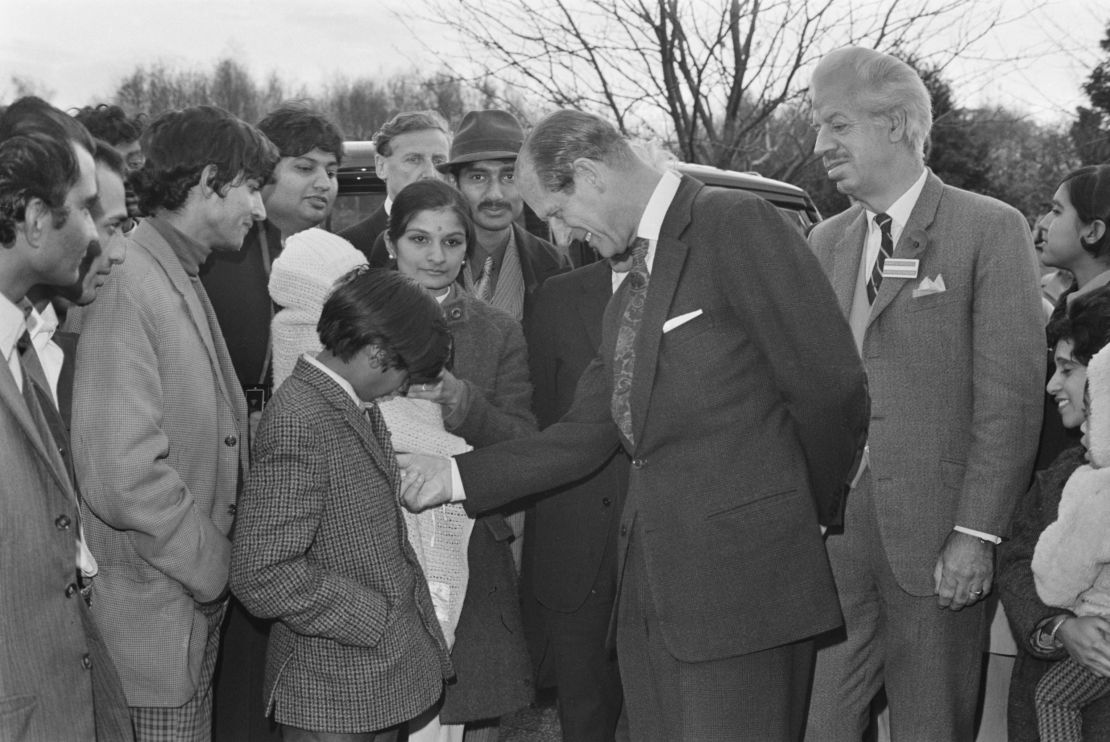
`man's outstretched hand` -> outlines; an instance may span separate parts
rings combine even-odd
[[[452,489],[451,460],[446,457],[423,454],[411,454],[399,453],[397,457],[402,476],[401,495],[402,505],[415,514],[451,501]]]

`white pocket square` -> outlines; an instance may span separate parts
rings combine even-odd
[[[942,275],[938,274],[934,280],[927,277],[923,278],[921,282],[917,288],[913,290],[912,297],[916,299],[922,297],[945,292],[946,288]]]
[[[663,325],[662,331],[664,334],[702,315],[704,310],[698,308],[697,310],[666,320]]]

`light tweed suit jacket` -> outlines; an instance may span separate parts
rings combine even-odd
[[[920,261],[916,279],[885,278],[874,302],[861,346],[872,400],[869,454],[882,545],[899,584],[912,595],[933,595],[935,558],[955,525],[1001,536],[1007,535],[1012,507],[1028,484],[1041,419],[1044,352],[1043,323],[1030,230],[1020,213],[996,200],[947,186],[931,172],[892,256]],[[865,210],[858,205],[816,226],[809,239],[829,278],[846,317],[851,310],[867,226]],[[944,292],[913,296],[924,278],[934,279],[943,276]]]
[[[247,461],[246,405],[219,330],[208,336],[206,315],[187,274],[166,239],[147,220],[133,232],[126,263],[117,268],[83,317],[75,380],[72,429],[77,473],[83,485],[86,537],[101,569],[94,585],[93,613],[110,647],[131,706],[174,706],[183,704],[195,691],[206,641],[207,620],[196,604],[218,598],[227,585],[231,529],[237,492]]]
[[[311,730],[341,733],[362,733],[384,729],[415,717],[439,700],[445,679],[452,674],[447,648],[429,596],[426,580],[407,538],[398,498],[399,474],[392,448],[383,449],[368,420],[345,391],[322,371],[301,358],[265,410],[259,429],[253,468],[243,495],[232,558],[232,590],[246,608],[256,616],[275,619],[267,652],[265,687],[266,705],[278,723]]]

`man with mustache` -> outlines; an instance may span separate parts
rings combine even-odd
[[[255,128],[216,107],[199,106],[160,115],[142,135],[146,162],[132,181],[146,217],[128,236],[128,257],[100,290],[97,301],[84,310],[75,376],[72,423],[74,460],[84,496],[81,514],[90,547],[101,567],[92,589],[92,611],[120,672],[137,740],[210,740],[212,678],[227,595],[231,531],[238,492],[246,473],[248,444],[246,405],[213,310],[197,273],[212,250],[238,250],[254,221],[266,218],[260,192],[279,158],[275,147]]]
[[[1033,247],[1027,223],[1019,212],[995,200],[945,185],[924,164],[932,118],[929,93],[916,70],[897,58],[868,49],[848,47],[828,53],[815,68],[810,87],[817,153],[838,190],[853,199],[853,207],[819,224],[810,235],[811,245],[829,278],[863,359],[873,403],[866,454],[847,502],[842,531],[829,533],[826,543],[845,621],[845,632],[832,635],[818,653],[807,734],[808,740],[859,740],[864,731],[872,698],[885,685],[893,740],[972,740],[986,622],[983,600],[992,590],[996,545],[1008,534],[1011,511],[1028,483],[1041,415],[1044,339]]]
[[[470,205],[476,228],[476,244],[470,247],[462,276],[465,285],[480,298],[507,311],[520,321],[529,315],[534,293],[547,277],[563,272],[570,266],[553,245],[529,233],[517,222],[523,211],[524,202],[515,182],[515,162],[525,135],[516,117],[506,111],[491,109],[468,112],[463,118],[451,146],[450,160],[436,167],[439,171],[450,175]]]

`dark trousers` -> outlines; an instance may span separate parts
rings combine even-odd
[[[339,733],[308,730],[286,725],[277,725],[281,732],[281,739],[285,742],[394,742],[398,739],[400,727],[396,726],[389,729],[365,733]]]
[[[688,742],[800,740],[806,714],[806,697],[813,666],[814,642],[805,641],[742,656],[703,662],[682,662],[671,655],[664,643],[646,575],[638,531],[634,529],[621,588],[617,628],[618,657],[628,715],[630,738],[639,742]],[[745,630],[738,618],[737,631]]]

